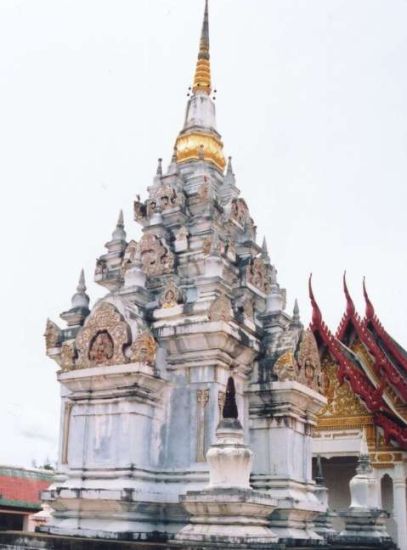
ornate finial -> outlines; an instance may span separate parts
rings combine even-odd
[[[232,162],[232,158],[230,155],[228,158],[227,171],[227,175],[232,176],[234,176],[235,175],[233,171]]]
[[[309,284],[308,282],[309,290],[309,295],[311,303],[313,309],[312,318],[312,324],[314,327],[318,327],[322,322],[322,315],[318,305],[315,299],[315,298],[312,287],[312,274],[311,272],[309,279]]]
[[[324,481],[322,466],[322,460],[320,455],[317,455],[316,460],[316,472],[315,481],[317,485],[324,485]]]
[[[123,210],[120,210],[118,219],[115,230],[113,231],[112,235],[112,239],[115,240],[123,240],[123,242],[126,238],[126,233],[124,229],[124,223]]]
[[[208,4],[208,0],[205,0],[205,7],[203,23],[202,27],[199,50],[194,79],[193,87],[192,89],[193,93],[203,92],[210,96],[211,90],[211,78],[210,65],[209,42],[209,25]]]
[[[222,414],[223,419],[238,419],[238,411],[236,403],[235,394],[236,394],[234,381],[233,377],[229,377],[226,388],[226,394]]]
[[[365,429],[363,428],[361,436],[359,455],[357,469],[357,473],[369,473],[371,470],[371,465],[368,446]]]
[[[375,311],[372,303],[371,302],[367,292],[366,285],[366,279],[364,276],[363,281],[363,289],[364,297],[366,305],[365,314],[367,320],[369,320],[373,319],[375,315]]]
[[[162,176],[163,173],[162,168],[162,158],[159,158],[158,161],[156,173],[157,176]]]
[[[347,286],[346,277],[346,272],[345,270],[343,277],[343,286],[346,299],[347,303],[347,309],[346,311],[349,316],[353,316],[355,312],[355,307]]]
[[[86,287],[84,271],[82,268],[80,275],[77,287],[76,292],[72,297],[71,303],[73,308],[83,308],[88,309],[89,304],[90,300],[88,295],[86,293]]]

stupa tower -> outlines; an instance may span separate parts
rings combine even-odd
[[[166,172],[160,160],[146,199],[134,202],[135,221],[143,226],[141,241],[128,240],[121,214],[106,249],[96,262],[95,280],[109,291],[90,311],[83,306],[75,324],[63,329],[49,321],[46,335],[48,355],[58,362],[62,401],[61,433],[58,482],[44,497],[55,511],[49,532],[112,538],[163,536],[173,538],[188,521],[180,496],[204,489],[210,481],[206,453],[214,442],[229,378],[233,375],[237,406],[245,440],[254,452],[252,483],[257,490],[273,492],[278,504],[272,531],[282,538],[319,538],[312,530],[312,518],[322,510],[314,494],[311,467],[310,435],[316,412],[325,401],[320,394],[320,364],[313,333],[303,330],[297,306],[292,317],[285,312],[285,292],[280,286],[266,246],[256,243],[256,228],[244,198],[240,198],[230,158],[226,166],[221,137],[216,129],[215,106],[211,96],[208,4],[206,0],[197,64],[183,127],[177,137],[171,162]]]

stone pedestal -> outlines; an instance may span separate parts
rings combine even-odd
[[[269,528],[268,520],[277,502],[267,494],[258,492],[250,488],[249,481],[252,462],[252,451],[243,443],[243,429],[237,417],[237,410],[234,394],[234,383],[230,377],[227,388],[226,399],[223,411],[223,418],[217,428],[215,444],[211,446],[207,454],[210,476],[209,486],[203,491],[192,491],[181,497],[181,501],[186,511],[191,515],[189,523],[175,536],[178,541],[210,542],[224,545],[243,544],[269,544],[277,541],[277,537]]]
[[[296,381],[283,381],[264,384],[252,384],[249,391],[251,442],[255,457],[252,477],[253,485],[256,489],[265,490],[278,501],[278,505],[271,518],[271,527],[281,540],[301,540],[305,539],[320,540],[321,536],[315,531],[314,520],[318,514],[324,513],[326,508],[319,500],[315,492],[316,487],[312,476],[311,431],[315,423],[315,415],[325,403],[325,399],[320,393]]]
[[[385,525],[386,513],[378,509],[372,509],[350,508],[347,512],[340,514],[343,518],[345,522],[345,529],[336,537],[336,541],[340,541],[344,544],[348,543],[357,544],[373,544],[378,546],[382,543],[392,541],[386,530]]]

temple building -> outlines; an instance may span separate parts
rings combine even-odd
[[[376,505],[391,514],[387,522],[387,529],[403,550],[407,547],[407,515],[406,502],[407,454],[407,352],[386,332],[375,311],[363,281],[363,291],[366,307],[363,319],[356,311],[344,276],[343,281],[346,309],[334,336],[325,324],[311,288],[310,292],[313,309],[312,329],[318,343],[324,375],[324,393],[328,403],[319,413],[313,443],[313,454],[326,458],[323,462],[326,484],[329,490],[329,501],[331,510],[345,508],[349,503],[350,498],[348,481],[354,473],[359,447],[360,430],[365,430],[376,483]]]
[[[335,336],[324,323],[310,284],[313,316],[310,328],[303,327],[297,302],[292,313],[286,312],[286,292],[281,286],[266,243],[257,243],[255,223],[237,186],[231,158],[226,159],[216,121],[211,80],[208,4],[206,0],[197,63],[183,126],[177,137],[168,169],[160,161],[145,197],[134,202],[134,218],[141,228],[141,238],[135,241],[135,228],[124,225],[122,212],[102,255],[96,260],[95,281],[107,291],[91,308],[83,271],[69,309],[60,315],[67,324],[63,329],[49,319],[45,333],[47,355],[57,362],[61,396],[61,411],[58,474],[41,498],[53,510],[50,522],[38,530],[42,549],[52,537],[73,537],[109,543],[111,549],[119,541],[147,541],[163,548],[221,547],[314,548],[394,548],[382,508],[390,493],[387,484],[380,493],[381,479],[390,476],[394,484],[393,533],[401,550],[405,550],[406,498],[405,494],[407,435],[405,420],[407,354],[384,331],[369,302],[365,319],[358,317],[346,287],[347,310]]]

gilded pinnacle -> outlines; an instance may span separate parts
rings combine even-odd
[[[208,4],[208,0],[205,0],[205,7],[203,23],[202,27],[198,57],[195,72],[193,87],[192,89],[194,93],[199,92],[203,92],[210,96],[211,90],[211,77],[210,64],[209,41],[209,23]]]

